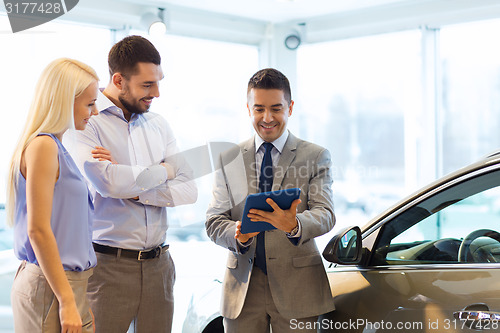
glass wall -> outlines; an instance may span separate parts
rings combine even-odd
[[[295,116],[300,118],[302,136],[329,149],[333,156],[335,202],[337,212],[356,208],[369,215],[380,211],[379,208],[399,198],[405,185],[405,152],[406,128],[410,127],[421,110],[421,81],[420,35],[418,31],[403,32],[308,45],[300,48],[298,52],[298,105]]]
[[[78,25],[50,22],[24,32],[13,34],[7,17],[0,14],[0,43],[2,51],[0,53],[0,71],[2,79],[0,81],[0,90],[2,98],[1,114],[3,119],[0,123],[0,154],[2,158],[0,162],[0,175],[6,175],[10,158],[19,135],[24,125],[36,83],[42,71],[52,60],[62,57],[73,58],[84,62],[93,67],[97,72],[102,84],[108,81],[107,56],[111,42],[111,35],[110,30]],[[5,202],[5,176],[0,178],[0,203]]]
[[[441,28],[441,40],[442,86],[442,126],[441,130],[443,146],[443,172],[447,173],[472,162],[500,148],[500,137],[499,133],[500,123],[500,45],[497,41],[500,28],[500,20],[490,21],[457,25]]]

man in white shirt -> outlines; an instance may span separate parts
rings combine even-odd
[[[165,119],[159,115],[148,112],[153,99],[159,96],[159,82],[163,77],[160,55],[151,42],[141,36],[128,36],[114,45],[109,54],[108,61],[111,78],[108,85],[99,96],[97,103],[100,113],[88,122],[87,130],[75,134],[73,153],[80,169],[87,179],[92,191],[95,210],[93,238],[98,264],[89,282],[88,295],[95,318],[96,333],[126,332],[133,321],[136,333],[171,332],[173,309],[173,287],[175,279],[174,265],[165,242],[167,227],[167,207],[195,203],[198,192],[192,178],[192,171],[179,152],[171,129]],[[148,180],[146,184],[139,182],[139,175]]]

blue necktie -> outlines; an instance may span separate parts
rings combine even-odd
[[[261,166],[261,170],[259,180],[259,188],[260,192],[267,192],[271,191],[272,187],[273,179],[273,169],[271,153],[272,148],[274,147],[272,143],[265,142],[263,144],[265,151]],[[266,257],[265,252],[265,232],[260,232],[257,237],[256,252],[255,265],[261,269],[267,275]]]

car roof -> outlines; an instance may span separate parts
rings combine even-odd
[[[362,232],[369,230],[383,219],[405,206],[412,201],[421,196],[453,180],[482,169],[497,165],[500,167],[500,149],[489,154],[485,157],[476,162],[448,174],[434,181],[409,195],[373,218],[361,228]]]
[[[486,156],[484,159],[492,157],[500,156],[500,150],[495,150],[497,151],[494,151]]]

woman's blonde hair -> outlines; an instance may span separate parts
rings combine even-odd
[[[99,80],[96,72],[89,66],[79,61],[67,58],[61,58],[53,61],[45,68],[40,77],[36,87],[34,96],[28,114],[26,123],[18,141],[11,160],[7,183],[7,196],[6,206],[7,224],[13,227],[16,196],[16,186],[20,170],[20,163],[22,154],[31,141],[41,132],[56,134],[62,133],[69,128],[74,128],[74,102],[92,82]]]

